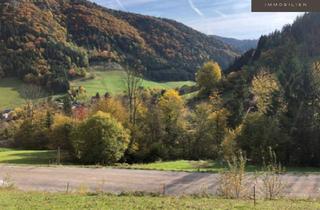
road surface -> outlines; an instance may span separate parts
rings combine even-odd
[[[92,191],[102,191],[111,193],[134,192],[164,193],[168,195],[201,194],[199,193],[216,194],[218,185],[218,174],[206,173],[171,172],[161,171],[100,168],[61,167],[16,166],[0,165],[0,184],[8,182],[13,184],[19,189],[26,191],[70,192],[79,190],[80,188]],[[286,186],[285,193],[285,197],[310,198],[320,198],[320,174],[286,174],[281,177]]]

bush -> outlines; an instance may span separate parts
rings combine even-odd
[[[286,160],[286,150],[288,143],[288,136],[285,131],[281,126],[279,119],[275,117],[262,115],[262,114],[256,112],[254,113],[250,113],[245,120],[240,134],[237,138],[237,143],[241,150],[245,151],[248,158],[254,163],[262,164],[262,157],[268,153],[267,148],[272,147],[276,152],[279,159],[282,162]]]
[[[101,112],[97,112],[96,114],[89,118],[84,122],[79,125],[74,131],[72,135],[72,142],[75,153],[74,155],[82,162],[88,164],[110,164],[114,163],[120,159],[123,155],[128,146],[129,142],[129,134],[127,130],[115,119],[111,115],[107,113]]]
[[[160,143],[155,143],[150,146],[150,149],[146,157],[145,161],[148,162],[154,162],[159,161],[163,159],[167,159],[168,157],[168,153],[169,153],[167,148],[163,145]]]
[[[283,179],[282,175],[285,171],[281,164],[277,161],[277,157],[275,153],[270,146],[269,151],[269,156],[267,162],[268,163],[264,163],[263,171],[261,179],[262,181],[262,191],[265,196],[265,199],[273,200],[281,196],[284,192],[284,190],[286,186],[286,184]]]
[[[7,122],[3,121],[1,122],[0,123],[0,139],[3,140],[12,139],[16,131],[19,129],[21,121],[15,121]]]
[[[233,156],[231,161],[228,161],[228,170],[221,173],[219,177],[219,182],[218,191],[219,195],[225,198],[234,198],[238,199],[244,197],[246,194],[246,178],[245,169],[247,160],[245,156],[243,155],[241,151],[239,151],[239,153]]]
[[[236,150],[236,140],[238,136],[241,131],[242,126],[241,125],[233,130],[231,130],[231,129],[227,131],[223,141],[221,145],[223,152],[223,156],[224,160],[229,161],[231,161],[234,154],[235,154]]]
[[[14,136],[14,143],[16,147],[27,149],[46,149],[48,146],[49,141],[48,136],[48,131],[45,127],[38,123],[28,119],[24,121],[19,129]]]

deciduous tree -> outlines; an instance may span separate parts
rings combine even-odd
[[[196,80],[198,85],[203,92],[203,93],[207,94],[211,92],[217,85],[220,80],[221,80],[222,76],[222,72],[221,68],[218,63],[210,61],[210,62],[205,63],[202,68],[199,69],[196,74]]]

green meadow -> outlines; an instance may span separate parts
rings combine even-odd
[[[94,75],[94,79],[81,79],[75,80],[71,82],[71,86],[77,87],[82,85],[86,90],[89,96],[94,95],[98,92],[103,95],[107,91],[113,95],[122,94],[126,90],[125,85],[125,71],[94,71],[90,73]],[[20,92],[23,87],[23,82],[16,78],[5,78],[0,80],[0,111],[9,108],[13,108],[22,105],[25,101]],[[142,80],[142,86],[147,88],[166,89],[174,89],[180,87],[184,85],[194,85],[195,83],[191,81],[164,82],[157,82],[146,80]]]
[[[97,194],[75,193],[74,194],[58,193],[23,192],[15,190],[10,190],[2,189],[0,192],[0,203],[1,209],[49,209],[53,210],[64,209],[76,210],[81,209],[114,209],[121,210],[130,209],[134,210],[155,209],[159,209],[170,210],[175,209],[179,210],[194,209],[204,210],[208,209],[223,209],[227,210],[234,209],[248,209],[271,210],[296,209],[320,209],[320,202],[316,200],[276,200],[270,201],[258,200],[255,207],[252,200],[243,200],[223,199],[208,197],[189,197],[191,196],[181,197],[153,196],[149,195],[140,196],[136,195],[113,195]]]
[[[0,164],[48,164],[56,161],[57,153],[56,151],[52,150],[20,150],[12,149],[0,148]]]
[[[4,79],[0,79],[0,110],[8,108],[10,108],[18,106],[25,102],[19,91],[21,90],[23,82],[22,84],[21,80],[14,78],[6,78]]]
[[[217,173],[221,172],[225,170],[227,166],[216,161],[208,160],[200,160],[196,161],[184,160],[177,160],[175,161],[160,161],[151,163],[123,164],[118,164],[111,167],[120,168],[131,169],[148,170],[171,171],[198,172],[204,172]],[[41,165],[56,164],[57,154],[57,150],[20,150],[16,149],[0,148],[0,164],[27,165]],[[320,169],[312,167],[288,167],[285,172],[294,173],[319,173]],[[77,166],[68,161],[68,157],[66,153],[62,152],[62,160],[61,164]],[[247,172],[253,172],[261,170],[258,166],[249,165],[245,168]],[[77,165],[80,167],[83,167],[81,165]]]
[[[125,71],[95,71],[90,74],[94,75],[94,79],[80,79],[72,81],[71,85],[75,87],[82,86],[84,87],[89,95],[94,95],[98,92],[101,94],[108,92],[114,95],[123,93],[126,89],[125,84]],[[191,81],[164,82],[157,82],[146,80],[142,80],[142,86],[146,88],[167,89],[172,89],[180,87],[184,85],[194,85],[195,83]]]

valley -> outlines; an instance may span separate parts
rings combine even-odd
[[[248,20],[270,17],[271,13],[255,16],[242,11],[249,8],[247,3],[232,2],[237,6],[219,11],[224,3],[186,1],[182,2],[177,1],[154,5],[159,0],[133,2],[117,1],[118,7],[100,6],[96,0],[60,0],[24,1],[2,0],[0,7],[0,206],[9,209],[38,209],[41,204],[49,209],[73,208],[84,209],[150,209],[238,209],[315,209],[319,208],[320,134],[320,13],[291,14],[296,19],[268,29],[265,25],[248,27]],[[278,13],[279,23],[291,16]],[[226,38],[228,33],[245,39]],[[177,4],[173,12],[164,7]],[[213,35],[218,31],[226,37]],[[152,4],[154,10],[146,10]],[[155,17],[148,14],[156,11]],[[171,16],[164,15],[171,12]]]

